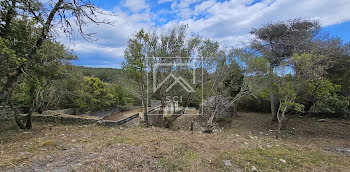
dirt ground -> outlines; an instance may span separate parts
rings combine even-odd
[[[192,120],[196,121],[196,116],[184,116],[179,118],[174,127],[170,130],[160,128],[126,127],[111,128],[91,125],[63,125],[52,123],[33,122],[34,129],[28,131],[18,129],[13,121],[0,121],[0,171],[250,171],[254,169],[261,171],[349,171],[350,159],[345,153],[337,151],[337,148],[350,148],[350,121],[334,120],[329,119],[325,122],[320,122],[316,119],[304,117],[294,117],[289,122],[281,140],[276,140],[274,136],[274,127],[271,123],[269,114],[240,113],[231,122],[227,122],[223,128],[218,128],[214,134],[205,134],[199,131],[189,132],[188,128]]]

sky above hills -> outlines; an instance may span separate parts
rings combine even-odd
[[[91,0],[102,9],[111,15],[101,16],[112,23],[112,25],[91,25],[87,26],[86,31],[96,33],[97,41],[90,43],[78,37],[74,40],[70,40],[65,38],[60,38],[61,42],[66,44],[70,48],[79,56],[79,60],[73,62],[74,64],[79,65],[95,67],[103,67],[120,68],[123,60],[124,49],[127,47],[128,38],[143,28],[148,31],[165,30],[178,25],[185,24],[189,26],[188,32],[198,34],[205,38],[210,38],[219,41],[223,48],[228,48],[241,45],[252,38],[249,33],[253,28],[257,28],[269,23],[291,19],[300,17],[308,19],[316,19],[320,21],[323,33],[329,33],[331,37],[339,37],[346,42],[350,42],[350,0],[238,0],[143,0]]]

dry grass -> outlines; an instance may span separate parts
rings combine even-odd
[[[321,123],[314,119],[304,118],[291,119],[286,131],[283,134],[285,139],[275,140],[272,131],[273,127],[269,121],[270,115],[247,113],[242,113],[231,122],[224,130],[216,134],[204,134],[198,131],[192,133],[186,130],[193,117],[183,117],[179,118],[174,129],[170,130],[155,128],[132,127],[128,128],[112,128],[90,125],[86,126],[50,124],[35,122],[31,131],[18,130],[13,121],[7,122],[0,122],[0,171],[56,170],[69,171],[196,171],[250,171],[253,165],[260,171],[346,171],[350,165],[350,158],[340,153],[332,151],[337,147],[350,147],[350,125],[344,124],[337,121],[332,121]],[[229,167],[224,165],[223,160],[228,160],[233,164]],[[281,162],[281,158],[287,162]]]

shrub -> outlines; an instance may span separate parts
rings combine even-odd
[[[322,80],[320,81],[311,83],[309,89],[310,94],[314,95],[316,100],[315,101],[314,105],[310,108],[310,112],[313,113],[326,115],[330,115],[338,117],[341,115],[346,115],[350,112],[348,112],[349,102],[348,98],[347,98],[336,93],[341,90],[341,86],[339,85],[334,84],[327,80]]]

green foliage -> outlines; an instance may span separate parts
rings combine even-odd
[[[296,88],[296,84],[295,84],[291,81],[286,80],[287,77],[285,78],[281,79],[286,81],[284,81],[281,82],[278,88],[279,90],[278,95],[279,93],[280,101],[280,110],[282,110],[286,109],[287,111],[289,110],[293,110],[299,112],[304,112],[305,105],[298,103],[295,101],[297,98],[297,92],[298,88]]]
[[[117,85],[113,85],[108,83],[103,82],[98,78],[92,77],[88,77],[84,76],[83,79],[82,83],[80,84],[80,88],[78,91],[78,96],[76,100],[77,105],[83,110],[87,111],[91,111],[110,107],[124,104],[131,101],[129,100],[131,99],[126,98],[121,87]]]
[[[1,59],[0,64],[0,69],[2,72],[0,73],[0,77],[2,78],[7,77],[7,76],[12,70],[12,68],[15,68],[17,67],[22,63],[20,62],[26,59],[19,58],[17,57],[15,52],[13,49],[9,48],[8,44],[9,44],[5,39],[1,38],[0,39],[0,55]]]
[[[330,115],[329,114],[336,116],[344,115],[348,113],[349,101],[347,98],[336,93],[341,90],[341,86],[339,85],[334,84],[327,80],[320,80],[322,81],[314,82],[310,83],[309,88],[309,93],[315,96],[315,101],[314,105],[310,108],[310,112],[313,113]]]
[[[111,83],[116,82],[124,84],[129,84],[128,78],[126,74],[122,69],[110,68],[95,68],[79,66],[76,66],[76,69],[84,75],[84,76],[95,77],[99,78],[101,81]]]
[[[302,77],[305,80],[309,80],[311,81],[323,79],[322,78],[327,69],[333,64],[332,61],[331,56],[321,55],[323,54],[311,53],[302,53],[301,55],[295,54],[293,56],[290,61],[293,65],[296,73],[298,77]]]
[[[238,103],[238,108],[243,111],[256,112],[262,112],[267,113],[271,111],[270,106],[270,101],[269,97],[265,97],[267,96],[264,94],[268,94],[266,95],[269,96],[269,90],[266,90],[262,91],[256,95],[247,96],[240,99]]]
[[[237,62],[233,61],[230,65],[228,69],[229,72],[226,73],[228,73],[224,79],[223,83],[225,88],[226,88],[229,93],[230,98],[231,97],[234,97],[240,92],[242,84],[243,84],[243,79],[244,77],[243,72],[240,68]]]

